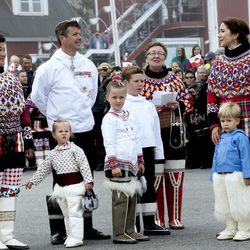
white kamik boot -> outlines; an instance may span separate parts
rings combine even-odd
[[[15,207],[16,203],[16,197],[11,197],[5,198],[1,197],[0,200],[0,212],[2,220],[0,222],[0,238],[4,245],[11,249],[29,249],[29,246],[15,239],[14,232],[14,226],[16,211]]]

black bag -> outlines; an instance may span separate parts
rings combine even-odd
[[[83,207],[85,211],[92,211],[98,208],[99,204],[99,201],[97,196],[94,192],[93,189],[87,189],[85,193],[82,200],[82,207]]]
[[[185,125],[182,120],[182,117],[179,104],[178,103],[179,121],[176,118],[175,114],[175,110],[171,110],[171,117],[170,132],[170,136],[169,143],[171,147],[177,149],[177,148],[181,148],[185,146],[185,142],[186,132]]]

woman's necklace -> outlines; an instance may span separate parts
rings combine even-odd
[[[233,50],[242,45],[240,42],[239,44],[238,44],[233,48],[228,48],[229,50]]]

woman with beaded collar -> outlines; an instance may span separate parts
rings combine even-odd
[[[161,43],[157,42],[153,42],[148,45],[145,56],[146,58],[147,66],[145,70],[145,75],[146,75],[144,87],[142,94],[148,100],[152,100],[154,96],[154,91],[177,92],[176,101],[167,103],[166,106],[156,106],[160,120],[161,128],[161,134],[163,142],[165,158],[166,160],[164,164],[155,164],[155,185],[157,192],[157,215],[160,226],[165,226],[164,197],[163,183],[165,180],[165,191],[167,199],[168,215],[169,220],[168,222],[171,229],[183,229],[184,227],[181,221],[182,193],[184,174],[184,172],[180,170],[185,168],[185,161],[186,151],[185,147],[179,148],[178,149],[171,147],[169,142],[170,136],[170,118],[171,110],[175,110],[178,115],[178,104],[180,107],[181,113],[192,111],[192,98],[183,82],[171,72],[170,73],[164,64],[164,62],[167,56],[167,48]]]
[[[225,47],[225,54],[220,56],[217,60],[215,60],[212,66],[208,81],[208,103],[207,107],[208,111],[208,116],[212,133],[212,140],[215,144],[219,142],[221,129],[218,116],[219,104],[230,101],[238,103],[242,109],[240,126],[247,134],[250,139],[250,59],[250,44],[248,40],[249,31],[249,27],[246,22],[238,18],[228,17],[222,21],[218,37],[222,47]]]
[[[213,62],[208,81],[208,90],[207,105],[208,117],[210,125],[212,140],[215,144],[219,143],[222,130],[219,121],[218,114],[221,103],[232,102],[239,104],[241,111],[239,128],[243,129],[250,140],[250,53],[250,44],[248,39],[249,33],[249,27],[247,23],[241,19],[233,17],[227,17],[222,21],[218,35],[221,46],[225,48],[225,54],[221,56]],[[213,185],[215,194],[220,198],[215,200],[215,217],[220,220],[226,220],[226,229],[217,235],[217,239],[224,240],[224,239],[245,240],[250,240],[250,224],[249,219],[240,208],[239,204],[233,202],[237,208],[231,208],[225,200],[221,198],[225,191],[229,195],[232,203],[232,197],[239,198],[233,193],[231,195],[225,187],[230,185],[232,189],[237,183],[244,183],[242,177],[231,179],[230,183],[228,178],[229,172],[221,172],[217,177],[213,175]],[[234,229],[238,228],[239,232],[236,237]],[[234,211],[230,217],[228,210]],[[235,192],[239,193],[239,189],[234,189]],[[241,200],[237,199],[238,202],[242,204]],[[232,144],[236,145],[235,140]]]

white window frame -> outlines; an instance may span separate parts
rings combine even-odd
[[[27,16],[41,16],[48,15],[48,0],[39,0],[41,5],[41,12],[33,11],[33,2],[36,0],[27,0],[27,1],[29,5],[29,11],[26,12],[22,11],[21,10],[21,1],[23,0],[12,0],[13,13],[14,15]]]

